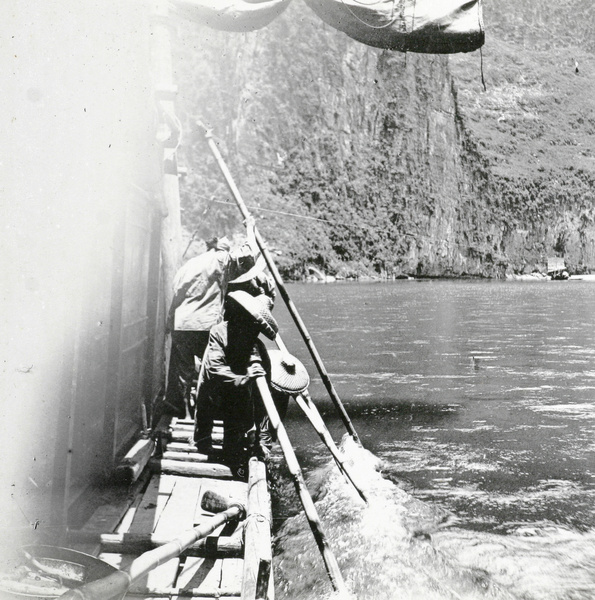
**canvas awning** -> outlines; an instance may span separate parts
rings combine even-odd
[[[380,48],[408,52],[443,54],[473,51],[481,47],[485,39],[482,20],[481,0],[304,0],[307,5],[327,24],[364,44]],[[173,0],[173,5],[181,15],[210,27],[228,31],[251,31],[264,27],[284,11],[292,0]]]
[[[284,11],[292,0],[173,0],[172,4],[180,15],[209,27],[226,31],[237,32],[244,32],[253,31],[264,27]]]

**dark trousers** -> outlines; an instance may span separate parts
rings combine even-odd
[[[172,336],[172,343],[168,375],[167,390],[163,404],[162,413],[182,418],[186,416],[187,412],[191,414],[190,395],[193,382],[197,375],[195,365],[195,356],[202,358],[208,344],[209,331],[173,331]]]
[[[231,385],[225,386],[217,386],[212,395],[208,394],[199,394],[196,410],[194,440],[199,451],[208,454],[211,450],[211,437],[213,425],[213,418],[222,418],[224,433],[223,439],[222,458],[223,462],[233,468],[243,464],[258,444],[258,430],[254,429],[255,420],[253,400],[254,385],[251,380],[245,386],[235,387]]]
[[[226,398],[223,407],[224,434],[223,443],[223,462],[233,467],[245,463],[256,440],[247,438],[248,431],[253,428],[254,420],[252,394],[252,381],[239,393]]]

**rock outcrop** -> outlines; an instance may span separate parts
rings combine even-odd
[[[592,65],[594,49],[588,46],[588,27],[578,36],[552,36],[547,23],[562,28],[564,13],[581,4],[579,0],[555,8],[534,10],[505,0],[485,13],[488,37],[482,54],[447,56],[394,53],[366,47],[321,24],[302,3],[294,3],[283,16],[259,32],[236,37],[185,24],[179,37],[181,115],[198,115],[213,126],[247,202],[266,211],[254,210],[264,236],[279,252],[279,265],[286,275],[300,276],[309,262],[337,275],[370,272],[385,275],[502,277],[508,274],[544,270],[548,256],[563,256],[572,273],[595,269],[595,158],[595,113],[590,99],[595,95],[595,82],[576,72],[575,62]],[[237,222],[233,208],[215,209],[205,198],[222,195],[221,177],[200,140],[186,147],[192,173],[185,188],[187,224],[193,229],[232,229]],[[309,219],[270,212],[298,213]]]

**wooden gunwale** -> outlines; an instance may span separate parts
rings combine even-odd
[[[76,549],[92,553],[118,569],[124,569],[142,553],[168,542],[183,532],[201,524],[212,515],[201,508],[202,495],[208,490],[215,491],[230,503],[239,502],[247,508],[247,518],[239,523],[229,523],[196,543],[179,557],[167,561],[133,584],[125,598],[175,599],[179,597],[206,598],[220,597],[253,600],[257,598],[274,599],[271,558],[270,501],[264,464],[254,458],[249,462],[249,482],[235,480],[226,466],[209,461],[208,457],[196,453],[190,441],[191,422],[174,419],[160,431],[166,439],[157,444],[163,451],[163,456],[154,456],[147,460],[146,451],[138,452],[139,446],[146,450],[147,444],[136,445],[137,453],[145,466],[140,476],[131,456],[123,461],[124,472],[132,474],[137,481],[130,489],[136,491],[127,498],[126,506],[101,506],[81,530],[70,533],[70,545]]]

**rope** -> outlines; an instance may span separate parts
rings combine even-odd
[[[487,89],[487,88],[484,75],[484,62],[482,49],[480,46],[480,66],[481,80],[483,87],[485,93]]]
[[[390,27],[397,21],[399,17],[394,15],[395,11],[395,7],[397,0],[393,0],[392,3],[391,17],[389,22],[387,24],[383,25],[376,26],[366,22],[355,13],[347,3],[346,0],[341,0],[342,3],[353,18],[369,28],[378,30],[383,29]],[[376,0],[370,4],[360,1],[362,0],[354,0],[352,1],[363,6],[370,7],[376,4],[380,3]]]
[[[311,216],[270,209],[263,208],[259,206],[248,206],[248,208],[255,210],[273,213],[277,214],[305,219],[314,220],[333,224],[334,222],[330,220]],[[201,200],[205,200],[209,203],[215,203],[227,205],[235,205],[235,202],[216,200],[212,197],[207,197],[203,195],[195,193],[190,193],[190,196],[195,199]],[[207,203],[207,208],[202,214],[206,214],[209,205]]]
[[[487,89],[484,74],[484,63],[482,47],[481,45],[479,49],[480,55],[480,66],[481,80],[483,87],[485,93]],[[484,29],[482,17],[482,11],[481,0],[478,0],[478,24],[480,33],[485,34]]]
[[[326,219],[292,213],[270,209],[268,209],[256,206],[248,206],[249,209],[262,211],[269,212],[282,215],[314,220],[328,223],[332,223],[332,221]],[[220,204],[235,205],[233,202],[216,200],[210,200],[213,202]]]

